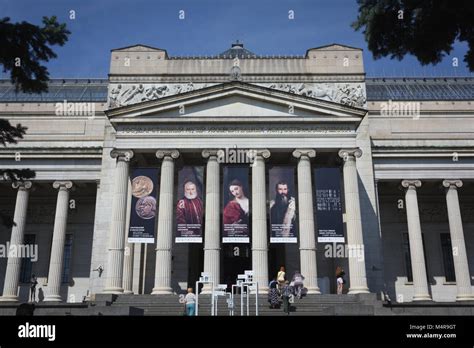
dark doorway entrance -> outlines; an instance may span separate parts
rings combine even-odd
[[[251,270],[250,245],[248,244],[223,244],[223,275],[222,279],[223,283],[228,284],[228,290],[230,290],[230,285],[236,284],[238,274],[244,274],[244,270]]]
[[[196,281],[199,280],[200,275],[203,270],[204,258],[204,254],[203,249],[201,244],[197,244],[189,243],[189,249],[188,254],[189,252],[188,267],[188,287],[192,287],[194,290]]]
[[[285,266],[285,255],[286,257],[285,248],[285,244],[271,244],[269,248],[269,280],[274,279],[272,278],[277,277],[278,271],[279,271],[281,266]],[[288,273],[286,276],[288,277]]]

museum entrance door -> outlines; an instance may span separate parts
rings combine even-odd
[[[251,259],[250,244],[223,244],[223,273],[222,282],[228,285],[228,289],[230,292],[230,287],[232,284],[236,284],[238,274],[244,274],[244,270],[251,270]]]
[[[278,272],[281,266],[285,266],[286,268],[285,257],[286,256],[285,249],[285,244],[271,244],[269,248],[269,282],[273,277],[277,277]],[[286,276],[288,280],[288,272]]]

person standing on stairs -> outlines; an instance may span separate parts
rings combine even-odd
[[[196,297],[194,293],[193,292],[193,288],[188,288],[187,291],[187,295],[186,293],[185,299],[186,315],[189,316],[195,316]]]

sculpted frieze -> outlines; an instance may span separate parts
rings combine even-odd
[[[325,100],[349,106],[362,107],[366,106],[366,96],[365,89],[361,83],[257,83],[257,85],[298,95],[301,95],[312,98]],[[162,98],[169,96],[188,92],[200,89],[217,84],[218,83],[197,83],[190,82],[186,83],[152,84],[126,84],[114,83],[109,86],[109,107],[114,108]]]
[[[258,84],[273,89],[281,90],[290,93],[334,102],[349,106],[358,107],[364,107],[366,103],[366,97],[365,90],[361,83],[320,83],[322,84],[314,83],[273,83],[269,84]]]
[[[152,100],[156,100],[167,96],[180,94],[213,85],[214,84],[206,84],[202,83],[196,84],[190,83],[178,84],[111,84],[109,88],[109,107],[114,108],[138,103]]]

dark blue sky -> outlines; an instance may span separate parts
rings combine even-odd
[[[422,67],[415,58],[406,56],[401,62],[387,58],[374,61],[361,32],[355,32],[350,25],[357,17],[357,3],[353,0],[146,0],[0,0],[0,17],[9,16],[14,21],[28,21],[39,25],[42,16],[56,15],[61,22],[65,22],[72,33],[65,47],[55,47],[58,57],[47,64],[51,78],[107,77],[111,49],[140,43],[166,49],[169,55],[214,55],[226,50],[235,39],[242,40],[246,48],[257,54],[268,55],[303,55],[308,48],[337,43],[363,48],[366,71],[369,76],[461,76],[470,75],[462,59],[468,47],[465,43],[455,45],[455,50],[438,65]],[[458,69],[452,67],[452,56],[459,59]],[[288,20],[288,10],[294,10],[295,20]],[[69,19],[69,10],[75,10],[76,20]],[[185,10],[185,20],[179,20],[179,10]]]

